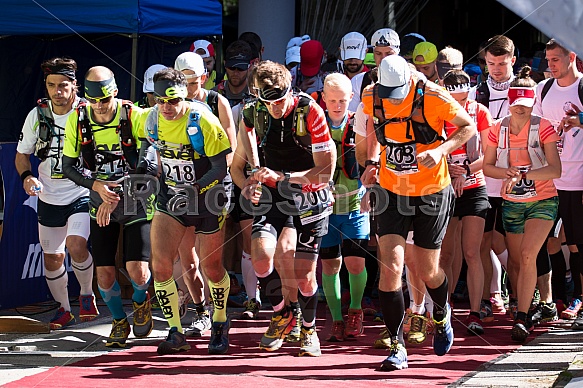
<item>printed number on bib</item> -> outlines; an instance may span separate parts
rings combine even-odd
[[[123,176],[125,171],[126,165],[125,161],[121,156],[124,154],[120,151],[115,151],[110,153],[120,157],[120,159],[115,160],[108,162],[104,162],[98,165],[97,171],[97,175],[98,179],[107,179],[111,177],[118,176]]]
[[[166,179],[175,183],[193,183],[196,181],[196,177],[193,163],[191,161],[175,159],[163,159],[163,166]]]
[[[64,179],[64,175],[62,169],[61,163],[61,159],[59,155],[55,155],[52,157],[50,157],[49,162],[51,166],[51,179]]]
[[[294,193],[293,196],[295,204],[302,226],[324,218],[333,212],[333,205],[331,199],[331,194],[328,188],[313,192]]]
[[[403,175],[416,173],[419,171],[416,156],[416,144],[401,145],[399,144],[389,143],[385,149],[386,155],[386,168],[390,170],[397,175]]]
[[[532,180],[521,179],[513,188],[511,192],[508,195],[509,198],[516,199],[526,199],[531,198],[536,196],[536,193],[534,181]]]
[[[471,161],[467,158],[467,154],[463,153],[460,154],[454,155],[450,155],[451,159],[451,163],[455,165],[465,165],[469,166]],[[477,178],[475,173],[468,176],[464,184],[464,188],[469,186],[474,185],[477,183]]]

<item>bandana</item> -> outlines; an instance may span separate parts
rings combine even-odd
[[[91,98],[98,98],[107,97],[113,95],[117,87],[114,76],[111,78],[106,80],[98,81],[93,81],[85,80],[85,96]]]
[[[487,82],[487,84],[495,90],[500,91],[508,90],[510,86],[510,84],[514,79],[515,78],[514,74],[511,74],[511,76],[508,81],[501,82],[497,82],[492,79],[491,75],[488,75]]]
[[[70,79],[71,80],[76,80],[76,78],[75,71],[70,67],[66,65],[57,65],[55,66],[43,66],[42,70],[44,74],[44,80],[46,81],[47,76],[53,74],[58,74],[63,75]]]
[[[445,62],[441,62],[437,61],[436,64],[438,75],[440,79],[443,79],[448,71],[456,69],[460,69],[461,71],[462,67],[461,64],[452,64]]]
[[[469,92],[471,87],[471,83],[463,83],[465,84],[451,85],[445,85],[446,90],[450,92],[450,94],[459,93]]]
[[[188,94],[186,85],[178,85],[175,81],[165,80],[159,80],[154,83],[154,91],[155,95],[159,97],[174,98],[180,98],[185,99]]]
[[[260,99],[267,101],[273,101],[278,100],[284,97],[289,92],[290,88],[291,87],[289,87],[284,90],[277,88],[263,89],[259,89],[259,95]]]

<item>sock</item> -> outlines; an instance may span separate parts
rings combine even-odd
[[[241,259],[241,269],[246,292],[249,299],[254,298],[257,302],[261,303],[260,292],[258,286],[258,281],[257,276],[254,271],[251,259],[251,255],[243,251]]]
[[[205,302],[204,300],[200,303],[194,303],[194,307],[196,312],[199,313],[199,314],[204,312],[205,308],[204,307]]]
[[[404,343],[402,329],[402,325],[404,318],[405,307],[402,289],[396,291],[388,292],[379,290],[379,301],[385,324],[391,338],[397,337],[400,343]]]
[[[341,307],[341,293],[340,278],[338,273],[331,275],[329,275],[322,273],[322,286],[326,297],[326,301],[331,313],[333,321],[339,321],[343,320],[343,317]]]
[[[350,309],[362,309],[361,302],[364,294],[364,290],[366,286],[367,280],[367,271],[365,267],[361,273],[357,274],[349,273],[350,292],[351,296]]]
[[[104,289],[98,286],[99,291],[103,299],[110,311],[114,320],[120,320],[126,318],[126,313],[124,312],[123,305],[121,297],[121,289],[119,284],[116,279],[110,289]]]
[[[144,302],[146,298],[146,294],[150,284],[151,279],[151,275],[149,272],[148,276],[148,280],[142,285],[138,285],[132,280],[131,279],[131,283],[133,287],[133,291],[132,300],[139,304],[143,303]]]
[[[154,286],[157,298],[162,311],[166,320],[167,320],[170,327],[176,327],[179,332],[182,332],[182,326],[180,321],[179,306],[179,300],[177,287],[174,278],[170,277],[167,281],[161,282],[154,281]]]
[[[497,256],[501,264],[504,268],[507,268],[508,256],[508,252],[509,251],[505,250],[503,252],[498,255]]]
[[[317,294],[317,288],[312,295],[306,295],[300,291],[299,296],[299,303],[301,308],[303,320],[302,326],[308,328],[314,326],[316,317],[316,311],[318,299]]]
[[[566,295],[566,287],[565,282],[566,266],[563,251],[559,250],[558,252],[548,255],[550,256],[552,271],[551,275],[552,295],[553,300],[561,300],[566,303],[567,300]]]
[[[573,298],[579,298],[582,292],[582,288],[580,276],[582,268],[581,256],[581,252],[571,252],[570,255],[569,262],[571,270],[572,278],[574,283],[574,287]]]
[[[68,295],[68,274],[64,265],[62,265],[58,270],[54,271],[50,271],[45,268],[45,278],[50,291],[55,301],[59,303],[62,308],[66,311],[71,311]]]
[[[277,272],[272,268],[271,271],[265,274],[256,274],[262,289],[264,290],[265,295],[269,301],[273,308],[276,313],[280,311],[284,308],[285,303],[282,294],[282,289],[281,280]]]
[[[227,272],[225,272],[224,276],[219,282],[215,283],[209,279],[208,282],[212,299],[214,305],[213,322],[227,322],[227,307],[226,303],[230,288],[230,278]]]
[[[72,263],[73,270],[80,285],[80,295],[93,295],[93,277],[94,271],[93,258],[90,252],[88,256],[84,262],[80,263],[74,261],[70,262]]]
[[[426,288],[434,302],[433,313],[434,320],[438,322],[442,321],[446,315],[446,306],[448,298],[448,280],[445,276],[443,283],[438,287],[434,289],[427,286]]]

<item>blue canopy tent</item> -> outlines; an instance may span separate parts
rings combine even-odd
[[[142,96],[142,79],[146,68],[155,63],[172,66],[177,55],[188,50],[194,39],[216,37],[220,42],[222,31],[222,6],[218,0],[174,0],[170,2],[147,0],[102,0],[86,3],[67,0],[3,0],[0,16],[0,84],[2,92],[0,96],[0,308],[8,308],[51,299],[42,274],[41,253],[38,238],[35,209],[22,189],[20,179],[14,167],[16,145],[26,114],[35,106],[36,100],[45,94],[40,64],[43,60],[57,56],[69,56],[78,62],[78,82],[82,85],[84,73],[92,66],[105,65],[115,73],[120,98],[131,99]]]

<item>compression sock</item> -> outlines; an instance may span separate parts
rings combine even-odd
[[[90,252],[85,261],[80,263],[71,260],[72,267],[78,281],[80,285],[80,295],[93,295],[93,277],[94,271],[93,258]]]
[[[343,320],[342,310],[341,309],[341,295],[340,278],[338,273],[331,275],[327,275],[322,272],[322,285],[326,298],[327,304],[330,310],[332,317],[333,321],[339,321]]]
[[[363,309],[361,304],[367,282],[367,271],[366,266],[361,273],[357,274],[349,273],[350,293],[351,297],[350,308],[353,309]]]
[[[114,320],[120,320],[126,318],[126,313],[124,312],[123,305],[121,297],[121,289],[119,284],[116,279],[110,289],[104,289],[98,286],[99,292],[110,311]]]
[[[229,294],[230,288],[230,278],[226,270],[223,278],[219,282],[215,283],[209,279],[208,281],[211,297],[213,301],[214,307],[213,318],[213,322],[227,322],[227,298]]]
[[[169,279],[161,283],[154,281],[154,286],[159,304],[164,315],[170,327],[176,327],[179,332],[182,332],[182,326],[180,320],[178,290],[174,278],[170,277]]]
[[[62,308],[66,311],[71,311],[68,295],[68,274],[64,265],[61,265],[61,267],[55,271],[50,271],[45,268],[45,278],[50,291],[55,301],[59,303]]]

